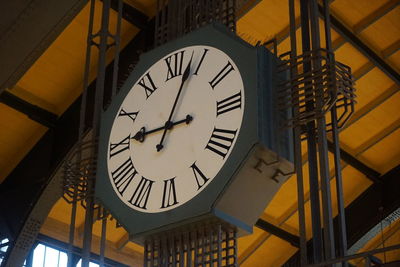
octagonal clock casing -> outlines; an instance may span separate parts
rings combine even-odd
[[[273,101],[273,88],[277,78],[272,73],[276,60],[264,47],[252,47],[219,25],[210,25],[184,37],[157,48],[141,56],[140,60],[136,67],[107,110],[102,115],[96,188],[96,196],[111,212],[132,236],[139,241],[142,237],[155,232],[174,228],[198,220],[217,217],[235,225],[246,232],[251,232],[253,225],[264,208],[284,181],[285,177],[270,179],[274,174],[274,169],[282,169],[284,174],[291,171],[291,164],[283,158],[291,160],[291,146],[288,132],[277,134],[277,118]],[[121,111],[121,107],[130,96],[133,87],[145,75],[147,70],[175,51],[187,47],[197,47],[215,49],[227,55],[239,72],[239,79],[235,80],[242,92],[242,120],[238,125],[238,133],[232,146],[221,168],[204,188],[178,205],[164,209],[155,208],[144,210],[132,206],[118,194],[110,178],[111,172],[109,163],[110,155],[110,138],[117,135],[115,123],[116,117]],[[137,127],[129,134],[133,136],[137,131]],[[243,82],[243,89],[239,83]],[[170,135],[175,134],[172,129]],[[281,160],[275,162],[276,157]],[[163,184],[160,180],[159,187]],[[264,164],[269,162],[273,164]]]

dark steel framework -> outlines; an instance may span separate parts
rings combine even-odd
[[[236,229],[222,223],[211,223],[197,225],[191,229],[188,226],[187,229],[180,229],[176,231],[170,231],[167,233],[163,233],[147,238],[145,242],[144,266],[147,267],[176,267],[219,266],[237,266],[237,242]]]
[[[78,201],[85,209],[85,213],[82,258],[82,267],[89,267],[92,238],[92,229],[94,220],[101,220],[102,226],[100,245],[100,264],[104,264],[104,255],[105,251],[107,219],[109,215],[108,211],[95,202],[94,194],[97,164],[98,143],[98,139],[100,128],[100,116],[104,107],[106,63],[106,53],[109,48],[114,47],[114,58],[112,79],[111,86],[111,100],[117,91],[121,24],[123,3],[122,0],[113,1],[113,6],[117,11],[117,20],[115,34],[110,33],[110,22],[111,0],[103,0],[101,20],[101,25],[99,31],[95,33],[94,30],[95,0],[91,0],[90,5],[89,25],[87,41],[86,59],[80,115],[78,137],[78,141],[74,151],[67,160],[65,164],[64,180],[63,184],[64,194],[64,198],[67,202],[72,204],[72,208],[69,237],[68,262],[68,266],[73,266],[72,248],[74,243],[76,214]],[[94,107],[92,120],[88,123],[92,126],[90,132],[85,131],[86,115],[86,107],[88,99],[89,75],[89,69],[91,65],[91,59],[92,47],[98,48],[98,57],[96,87],[94,95]],[[97,217],[95,217],[95,210],[97,210]],[[112,44],[108,43],[111,38]],[[99,42],[95,41],[99,38]]]
[[[300,244],[300,262],[302,266],[312,263],[318,263],[333,259],[337,256],[345,256],[347,252],[346,230],[342,186],[338,129],[344,125],[354,110],[354,100],[355,96],[351,71],[349,67],[336,61],[333,53],[330,33],[329,2],[325,0],[323,10],[327,18],[324,22],[325,48],[321,47],[318,11],[318,5],[316,0],[300,0],[301,35],[302,51],[298,53],[296,45],[296,23],[295,4],[294,0],[289,0],[290,33],[291,51],[280,56],[282,60],[281,71],[290,73],[290,80],[281,85],[278,94],[278,105],[281,110],[292,109],[292,116],[283,127],[292,127],[294,132],[295,164],[297,177]],[[301,145],[302,140],[307,143],[308,170],[310,189],[310,195],[312,230],[312,260],[308,262],[307,255],[304,198],[304,178]],[[332,211],[332,205],[328,156],[328,130],[332,133],[331,149],[334,155],[334,162],[339,221],[339,234],[337,243],[338,251],[336,255]],[[326,114],[330,114],[330,123],[326,121]],[[321,199],[318,195],[321,190]]]

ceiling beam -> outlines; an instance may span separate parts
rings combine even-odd
[[[331,14],[330,16],[331,24],[334,29],[335,30],[358,50],[366,57],[377,67],[380,69],[393,80],[396,84],[400,85],[400,74],[393,68],[382,58],[360,39],[350,30],[335,17]],[[320,4],[318,7],[320,16],[323,17],[324,15],[323,7]]]
[[[300,244],[300,240],[298,236],[292,234],[272,224],[262,219],[258,219],[255,225],[257,227],[265,231],[282,239],[288,242],[293,246],[299,248]]]
[[[57,115],[42,108],[36,105],[34,105],[22,99],[7,91],[3,91],[0,95],[0,102],[26,115],[31,119],[49,128],[53,128],[56,124],[58,117]]]
[[[87,0],[60,0],[56,1],[40,0],[31,0],[29,1],[0,1],[0,10],[4,11],[0,17],[0,24],[2,28],[2,33],[0,37],[0,93],[7,88],[12,88],[17,82],[58,36],[87,3]]]

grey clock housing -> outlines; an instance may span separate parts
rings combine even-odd
[[[279,120],[287,118],[288,114],[278,113],[275,107],[275,89],[278,82],[287,77],[276,76],[274,70],[278,61],[270,52],[263,47],[254,47],[245,42],[221,25],[212,24],[191,33],[179,39],[168,43],[142,55],[139,62],[107,110],[102,114],[96,187],[96,197],[105,206],[130,234],[132,240],[141,243],[146,236],[159,232],[173,229],[197,221],[216,218],[221,219],[239,228],[239,234],[251,233],[254,224],[269,202],[293,170],[292,140],[290,131],[279,131]],[[114,117],[132,86],[149,67],[162,57],[180,48],[194,45],[203,45],[215,47],[225,52],[235,63],[239,69],[243,79],[245,94],[245,108],[240,133],[228,159],[217,175],[203,191],[186,203],[174,209],[157,213],[143,213],[132,209],[122,202],[115,193],[108,177],[107,164],[107,156],[108,142]]]

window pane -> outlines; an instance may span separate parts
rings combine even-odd
[[[58,250],[46,246],[45,264],[44,266],[47,267],[56,267],[58,266],[59,252]]]
[[[63,252],[60,252],[60,256],[59,267],[67,267],[68,258],[67,253]]]
[[[33,255],[33,262],[32,266],[35,267],[43,267],[44,262],[45,250],[45,246],[41,244],[39,244],[35,249]]]
[[[99,265],[95,263],[91,262],[89,263],[89,267],[99,267]],[[82,259],[80,259],[76,266],[77,267],[81,267]]]

